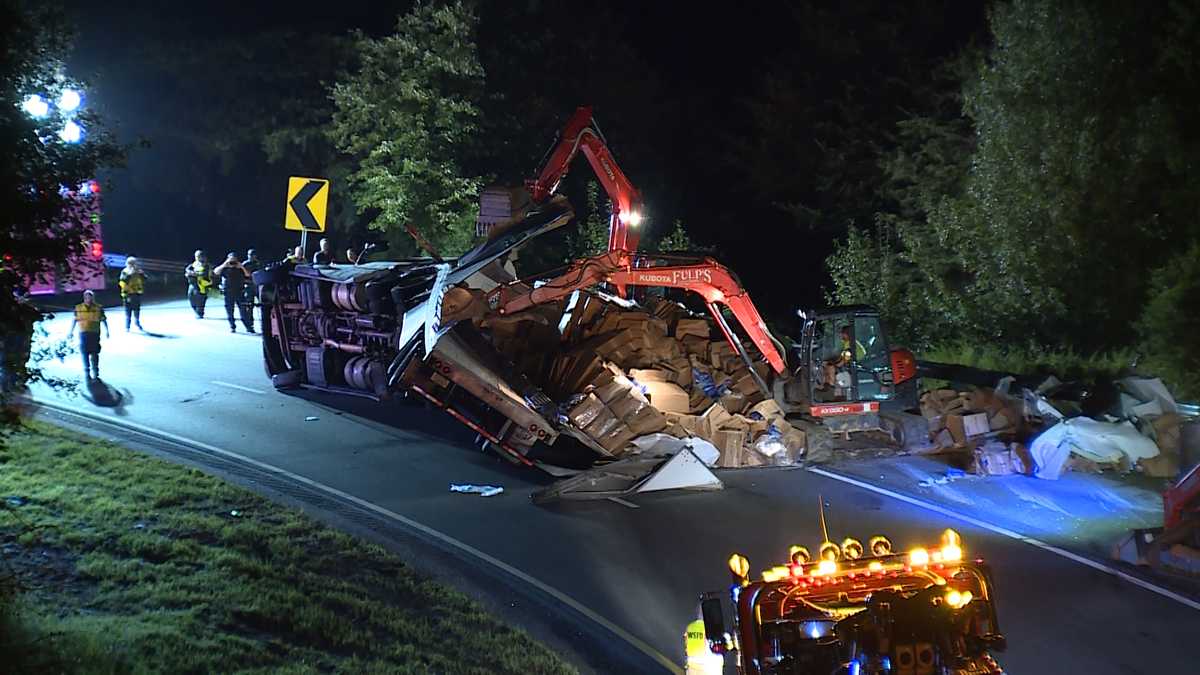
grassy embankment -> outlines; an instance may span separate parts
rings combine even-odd
[[[136,673],[329,672],[380,673],[562,673],[573,669],[527,635],[501,623],[469,599],[422,576],[383,549],[325,527],[302,514],[203,473],[37,422],[6,439],[0,458],[0,672]]]

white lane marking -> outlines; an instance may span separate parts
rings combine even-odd
[[[638,505],[618,497],[608,497],[607,500],[627,507],[632,509],[636,509],[640,508]]]
[[[1094,569],[1112,575],[1196,610],[1200,610],[1200,603],[1192,599],[1129,574],[1121,570],[1036,539],[920,499],[909,496],[846,476],[815,467],[809,467],[807,471],[835,480],[849,484],[953,518],[966,522],[981,528],[1037,547]]]
[[[504,571],[547,594],[610,631],[658,663],[674,675],[685,675],[683,669],[653,647],[561,591],[502,561],[457,539],[402,515],[332,487],[267,463],[190,438],[145,426],[128,420],[111,418],[88,411],[68,408],[55,403],[34,399],[37,404],[66,413],[90,417],[99,421],[131,428],[149,434],[154,434],[187,445],[191,445],[250,464],[346,500],[383,516],[390,518]]]
[[[240,390],[261,395],[266,393],[264,391],[236,384],[220,381],[215,381],[215,380],[210,383],[217,385]]]

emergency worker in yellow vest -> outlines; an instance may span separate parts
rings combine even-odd
[[[68,333],[68,339],[73,336],[77,324],[80,330],[80,338],[79,347],[83,359],[85,379],[99,379],[100,329],[102,325],[105,332],[105,337],[110,337],[109,329],[103,307],[96,303],[93,291],[87,289],[83,295],[83,302],[75,306],[73,320]]]
[[[125,324],[126,332],[130,330],[131,318],[139,330],[145,332],[140,322],[140,313],[142,297],[145,287],[145,275],[135,257],[129,256],[119,278],[119,285],[125,312]]]
[[[824,386],[831,388],[837,386],[836,377],[838,371],[849,368],[852,364],[865,359],[866,350],[860,341],[851,339],[851,331],[849,326],[843,326],[840,330],[840,348],[836,357],[826,360],[824,364]],[[851,346],[853,341],[853,351]]]
[[[194,252],[194,261],[185,268],[185,276],[189,282],[188,295],[189,301],[198,319],[203,319],[209,289],[212,284],[212,270],[208,263],[206,254],[200,249]]]
[[[687,626],[685,634],[685,675],[719,675],[723,674],[724,658],[720,655],[711,652],[705,630],[703,619],[696,619]]]

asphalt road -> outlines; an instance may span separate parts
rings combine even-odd
[[[609,501],[537,507],[528,498],[546,479],[478,452],[469,444],[472,436],[443,413],[400,403],[382,406],[361,399],[276,393],[260,366],[260,341],[243,333],[230,335],[220,304],[210,302],[209,319],[194,320],[183,302],[145,307],[142,324],[160,335],[124,334],[118,308],[108,310],[114,336],[103,343],[101,377],[121,397],[118,405],[98,406],[80,396],[69,400],[73,406],[217,446],[331,486],[448,535],[551,586],[653,647],[675,663],[682,663],[682,628],[695,615],[698,593],[728,586],[725,561],[733,550],[748,556],[755,570],[783,562],[789,544],[819,544],[818,499],[824,498],[831,537],[889,535],[900,548],[934,541],[946,526],[960,530],[969,555],[982,556],[993,565],[998,591],[1000,624],[1011,646],[998,658],[1012,673],[1120,673],[1193,672],[1199,611],[1062,556],[928,510],[803,470],[756,469],[718,472],[727,489],[716,493],[646,495],[635,499],[636,509]],[[506,493],[493,499],[449,493],[449,483],[502,484]],[[48,373],[78,377],[81,367],[76,356],[47,366]],[[66,315],[46,325],[54,339],[66,335]],[[38,397],[60,396],[39,388]]]

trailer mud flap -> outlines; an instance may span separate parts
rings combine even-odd
[[[543,504],[559,500],[589,500],[625,497],[647,492],[678,489],[711,491],[723,489],[723,482],[688,449],[684,448],[676,454],[666,457],[635,457],[619,460],[578,474],[555,483],[534,493],[532,497],[534,503]]]

